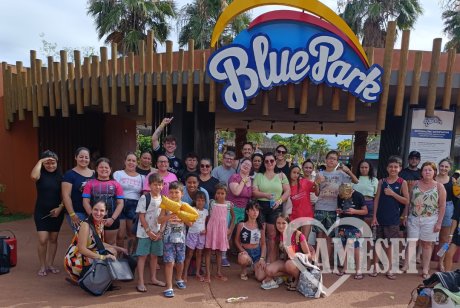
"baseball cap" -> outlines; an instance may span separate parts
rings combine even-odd
[[[417,151],[411,151],[408,157],[411,158],[411,157],[415,157],[420,159],[421,157],[420,153]]]

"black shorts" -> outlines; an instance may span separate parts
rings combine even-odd
[[[104,230],[118,230],[120,226],[120,218],[118,217],[113,223],[110,227],[104,226]]]
[[[258,202],[262,209],[261,213],[262,217],[262,222],[273,225],[274,223],[275,225],[276,218],[278,214],[283,212],[282,205],[277,208],[278,209],[273,210],[270,206],[270,202],[268,201],[264,201],[258,200]]]

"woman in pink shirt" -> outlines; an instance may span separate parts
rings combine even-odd
[[[169,161],[166,155],[162,154],[160,154],[157,159],[157,163],[158,171],[155,171],[150,173],[146,176],[143,188],[143,193],[145,194],[149,192],[150,192],[150,188],[148,186],[148,180],[150,175],[155,173],[159,173],[163,178],[164,184],[164,186],[161,192],[161,195],[165,195],[165,196],[169,197],[169,184],[174,181],[178,181],[178,180],[175,174],[168,172],[169,162]]]

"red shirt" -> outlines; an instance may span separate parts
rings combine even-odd
[[[311,203],[310,197],[310,193],[315,191],[314,187],[314,183],[307,179],[303,179],[298,180],[300,181],[299,190],[297,185],[291,186],[291,200],[293,205],[292,212],[290,216],[291,221],[300,217],[309,217],[313,218],[314,215]]]

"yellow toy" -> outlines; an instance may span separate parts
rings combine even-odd
[[[167,210],[177,215],[178,218],[185,222],[195,222],[199,215],[197,211],[192,207],[189,204],[185,203],[179,204],[181,203],[177,202],[171,200],[167,197],[166,196],[162,196],[162,201],[159,208]]]
[[[453,192],[455,196],[456,197],[460,197],[460,181],[458,181],[454,183],[453,186]]]

